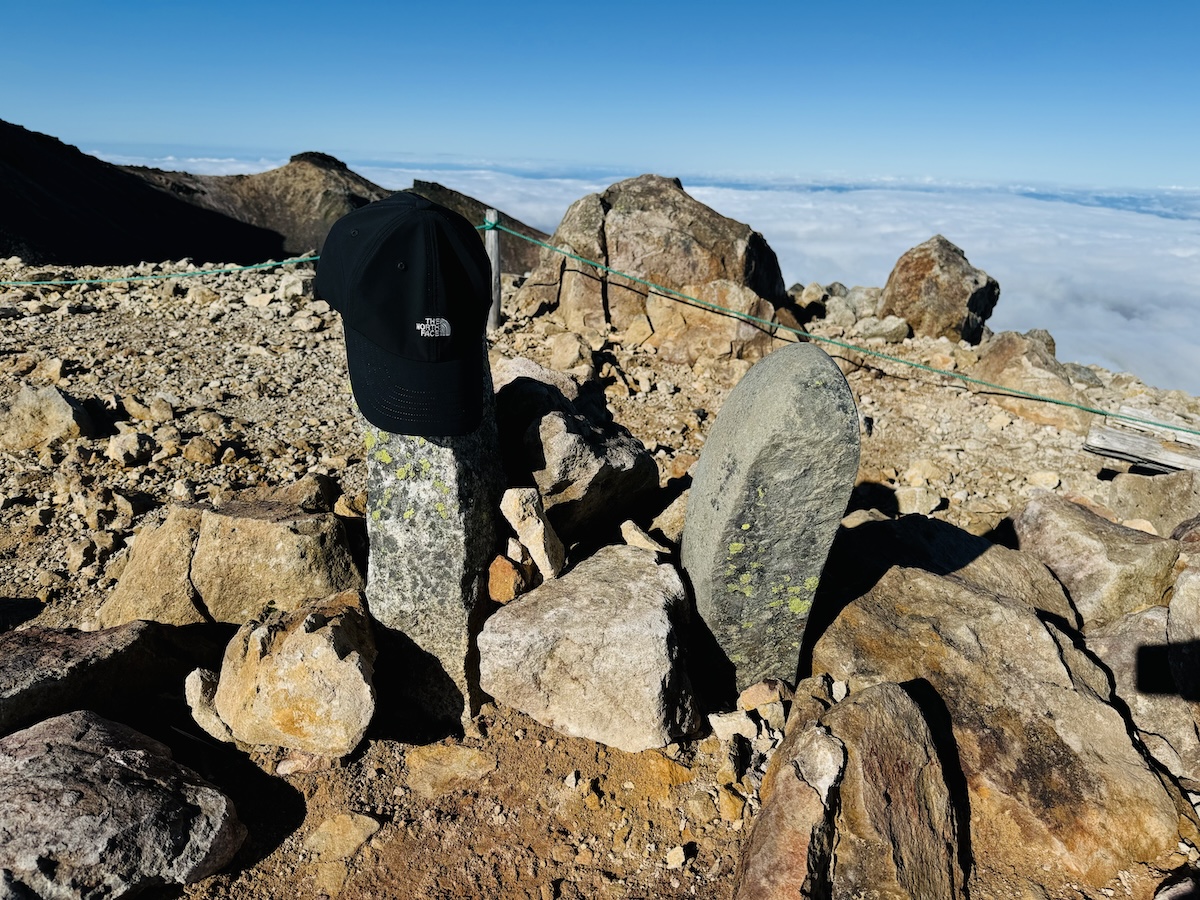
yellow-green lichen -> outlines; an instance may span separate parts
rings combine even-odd
[[[728,552],[729,556],[733,556],[739,554],[745,550],[745,544],[740,542],[734,542],[729,545]]]
[[[420,463],[422,474],[427,474],[433,466],[428,459],[421,459]]]
[[[819,576],[810,576],[805,580],[804,585],[805,589],[811,592],[815,592],[819,585]]]
[[[377,509],[372,511],[371,516],[374,521],[379,521],[382,516],[381,510]]]
[[[415,516],[415,510],[413,507],[409,507],[403,514],[403,519],[407,521],[411,519]]]
[[[741,526],[741,530],[746,531],[744,530],[749,530],[752,526],[748,523],[743,523]]]
[[[731,582],[726,584],[726,589],[727,593],[739,593],[748,598],[752,598],[754,591],[753,586],[748,584],[739,584]]]
[[[363,439],[366,451],[369,452],[373,449],[377,441],[377,436],[375,432],[369,429],[365,433]]]
[[[439,502],[435,504],[435,509],[442,518],[444,519],[448,518],[448,513],[444,503]]]
[[[393,463],[393,458],[389,452],[385,449],[381,449],[375,453],[375,459],[380,462],[386,465]]]
[[[807,614],[812,606],[812,601],[802,599],[798,597],[793,597],[789,599],[788,607],[793,614],[800,615]]]
[[[752,579],[751,573],[743,573],[739,579],[740,584],[749,584]]]

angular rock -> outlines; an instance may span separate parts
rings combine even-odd
[[[369,612],[380,623],[411,642],[404,687],[411,692],[406,704],[432,719],[457,727],[476,713],[481,703],[475,638],[481,626],[488,585],[488,569],[496,551],[498,508],[503,485],[489,380],[483,422],[476,431],[464,436],[429,438],[389,434],[364,423],[366,445],[369,505],[367,524],[370,546],[367,595]]]
[[[993,311],[1000,292],[999,284],[985,272],[970,265],[962,250],[939,234],[909,250],[900,257],[888,278],[880,299],[878,315],[881,319],[894,315],[903,318],[917,336],[946,337],[955,342],[961,339],[977,345],[983,336],[984,323]]]
[[[1088,633],[1087,649],[1096,654],[1113,676],[1116,693],[1128,708],[1133,722],[1148,750],[1189,791],[1200,792],[1200,740],[1197,736],[1197,723],[1200,719],[1200,704],[1182,697],[1172,671],[1168,638],[1168,608],[1156,607],[1129,614],[1102,628]]]
[[[792,344],[779,349],[754,367],[730,393],[705,442],[690,491],[680,556],[695,594],[698,613],[735,669],[736,691],[768,677],[794,681],[805,626],[825,561],[857,475],[859,448],[858,417],[848,385],[833,361],[814,344]]]
[[[407,752],[405,760],[408,771],[408,786],[424,799],[435,800],[449,793],[467,789],[496,769],[497,763],[496,758],[480,750],[460,745],[434,744],[414,747]]]
[[[230,800],[190,770],[173,762],[168,748],[131,729],[86,711],[56,717],[0,740],[0,870],[8,874],[5,897],[122,897],[156,885],[191,884],[215,873],[230,861],[246,835]]]
[[[133,431],[125,431],[110,438],[106,451],[106,456],[121,466],[128,468],[143,464],[150,460],[156,449],[156,445],[152,437],[144,433]]]
[[[1034,422],[1086,434],[1094,418],[1094,414],[1064,404],[1090,405],[1087,396],[1071,385],[1068,372],[1047,350],[1043,343],[1013,332],[1002,332],[990,340],[982,349],[980,358],[971,373],[975,378],[1013,390],[1045,397],[1062,402],[1054,403],[1006,394],[991,394],[989,400],[1006,410]],[[969,385],[974,390],[982,389],[975,385]]]
[[[1185,521],[1200,514],[1200,471],[1184,470],[1168,474],[1148,475],[1121,472],[1110,482],[1108,496],[1102,499],[1122,519],[1144,519],[1149,521],[1160,535],[1176,537],[1172,532]]]
[[[911,330],[906,320],[894,315],[890,315],[883,319],[868,317],[863,318],[858,321],[855,328],[855,334],[862,339],[869,340],[874,338],[883,340],[890,343],[899,343],[909,336]]]
[[[89,708],[112,714],[128,711],[143,703],[154,687],[182,666],[164,637],[164,628],[155,623],[135,622],[120,627],[91,632],[33,626],[0,635],[0,735],[74,709]]]
[[[764,900],[797,896],[947,898],[965,897],[965,878],[959,859],[959,824],[933,737],[918,707],[897,684],[880,683],[848,698],[822,715],[819,725],[792,732],[771,759],[773,788],[744,854],[737,900]],[[800,810],[774,811],[774,806],[800,799]],[[827,799],[816,817],[811,795],[823,793]],[[797,822],[816,826],[806,834],[795,834]],[[806,855],[797,854],[792,842],[798,840],[809,847]],[[791,821],[791,828],[771,828],[779,821]],[[807,890],[788,893],[797,883]]]
[[[547,519],[538,491],[534,488],[510,488],[504,492],[500,505],[501,511],[514,530],[522,545],[527,548],[544,579],[556,578],[565,564],[565,551],[561,541]]]
[[[78,401],[53,386],[37,388],[24,384],[9,405],[0,415],[0,450],[20,452],[76,437],[92,435],[94,428],[91,417]]]
[[[1010,549],[968,532],[949,523],[919,515],[908,515],[896,520],[869,521],[840,530],[832,549],[826,571],[826,583],[833,603],[844,603],[867,592],[887,570],[895,566],[918,568],[940,575],[952,575],[982,589],[1023,602],[1043,614],[1051,616],[1071,627],[1078,627],[1079,617],[1059,582],[1045,564],[1030,554]]]
[[[777,259],[762,237],[747,226],[724,217],[687,195],[678,180],[645,174],[613,185],[600,194],[587,195],[570,207],[549,243],[611,268],[708,302],[737,309],[770,322],[776,307],[788,301]],[[626,332],[647,318],[654,333],[645,342],[657,348],[661,358],[690,365],[701,358],[759,358],[771,348],[770,325],[756,325],[662,296],[643,285],[545,250],[537,267],[513,301],[526,316],[551,308],[569,331],[580,335],[595,348],[611,331]]]
[[[190,577],[192,555],[200,532],[201,509],[173,505],[160,526],[145,528],[138,534],[117,585],[98,611],[98,620],[101,627],[112,627],[137,620],[151,620],[170,624],[185,625],[206,621],[205,611]]]
[[[349,754],[361,741],[375,711],[373,672],[376,649],[359,593],[346,592],[287,611],[277,611],[241,627],[227,647],[214,700],[215,710],[235,738],[245,743],[286,747],[320,755],[339,757]]]
[[[219,673],[206,669],[197,669],[190,672],[185,680],[185,698],[194,720],[205,732],[223,742],[232,742],[234,739],[228,727],[221,719],[215,708],[215,696],[219,681]]]
[[[1169,645],[1168,656],[1174,687],[1183,699],[1193,704],[1200,703],[1200,567],[1190,566],[1177,576],[1168,611],[1167,636]],[[1200,728],[1200,714],[1195,714],[1196,722]]]
[[[587,738],[631,752],[663,746],[696,730],[699,720],[681,650],[678,629],[687,615],[687,600],[680,577],[670,565],[657,565],[655,553],[627,546],[607,546],[558,579],[546,583],[491,615],[479,637],[481,684],[496,699],[563,733]]]
[[[508,485],[536,485],[549,520],[562,541],[568,545],[584,536],[621,523],[658,483],[658,468],[649,452],[628,430],[614,422],[606,407],[602,391],[595,382],[582,386],[567,376],[544,369],[532,361],[517,358],[496,364],[496,413]]]
[[[883,681],[915,684],[923,710],[939,742],[953,741],[968,793],[973,866],[969,886],[971,896],[1053,896],[1068,889],[1091,892],[1109,885],[1122,871],[1144,866],[1167,868],[1181,838],[1196,839],[1195,818],[1182,819],[1177,801],[1133,745],[1120,715],[1109,703],[1108,677],[1061,630],[1041,620],[1028,605],[980,589],[953,577],[894,567],[865,595],[846,606],[813,648],[813,667],[849,684],[852,694]]]
[[[216,510],[203,510],[189,577],[209,615],[216,620],[240,625],[253,619],[269,607],[290,611],[310,600],[322,598],[341,591],[361,589],[364,581],[353,555],[346,527],[333,513],[309,513],[289,504],[235,500]]]
[[[1174,580],[1174,567],[1180,552],[1179,543],[1112,523],[1079,505],[1049,493],[1036,493],[1012,522],[1017,534],[1020,549],[1042,561],[1062,584],[1082,619],[1085,632],[1111,623],[1128,613],[1152,606],[1164,606],[1167,602],[1167,592]]]

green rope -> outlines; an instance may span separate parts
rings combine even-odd
[[[816,341],[878,358],[934,374],[956,379],[971,384],[996,390],[1013,396],[1052,404],[1125,421],[1162,428],[1185,434],[1200,436],[1200,430],[1165,423],[1117,412],[1112,412],[1064,400],[1044,396],[996,384],[954,372],[940,369],[868,348],[817,335],[779,323],[712,303],[628,274],[525,235],[497,223],[485,222],[481,230],[497,229],[607,273],[624,278],[658,292],[670,299],[677,299],[771,329],[789,332],[807,341]]]
[[[131,276],[112,278],[38,281],[0,281],[0,286],[38,286],[118,283],[138,281],[193,277],[206,275],[235,273],[317,261],[320,256],[311,256],[290,259],[277,262],[267,262],[238,267],[215,269],[203,269],[180,273],[158,273],[149,275]]]

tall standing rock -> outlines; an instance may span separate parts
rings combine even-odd
[[[370,612],[383,626],[401,633],[410,643],[405,686],[411,693],[410,701],[430,719],[453,725],[474,715],[481,702],[476,641],[487,596],[487,571],[495,550],[498,509],[504,486],[498,447],[491,383],[488,377],[483,422],[475,431],[463,436],[430,438],[386,433],[364,422],[367,455],[369,508],[367,518],[370,552],[366,593]]]
[[[729,395],[703,448],[691,489],[682,542],[682,564],[691,580],[700,616],[735,669],[737,690],[766,678],[794,679],[805,626],[826,558],[856,478],[859,454],[858,418],[850,389],[833,360],[814,344],[785,345],[752,368]]]
[[[941,337],[978,343],[982,339],[984,323],[995,307],[1000,291],[998,283],[985,272],[970,265],[963,251],[940,234],[909,250],[901,256],[890,274],[881,297],[878,318],[896,315],[906,320],[918,336]]]
[[[723,216],[686,194],[678,180],[655,175],[644,175],[614,184],[600,194],[591,194],[571,205],[550,243],[616,270],[761,319],[772,321],[776,307],[788,300],[777,258],[761,235],[748,226]],[[594,344],[610,331],[641,335],[667,361],[693,365],[698,359],[757,359],[769,351],[772,339],[768,328],[668,298],[644,285],[546,250],[539,265],[515,298],[517,308],[528,315],[544,308],[554,309],[567,328]]]

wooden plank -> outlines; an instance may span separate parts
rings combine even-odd
[[[1121,406],[1118,411],[1123,416],[1130,416],[1148,421],[1142,422],[1134,422],[1119,418],[1109,417],[1105,421],[1111,426],[1156,435],[1168,441],[1180,444],[1185,444],[1200,449],[1200,435],[1187,432],[1200,429],[1200,425],[1175,414],[1162,410],[1148,410],[1127,406]],[[1180,431],[1170,426],[1179,426]]]
[[[1173,470],[1190,469],[1200,470],[1200,447],[1194,446],[1130,428],[1105,426],[1097,422],[1090,430],[1084,444],[1084,449],[1102,455]]]

